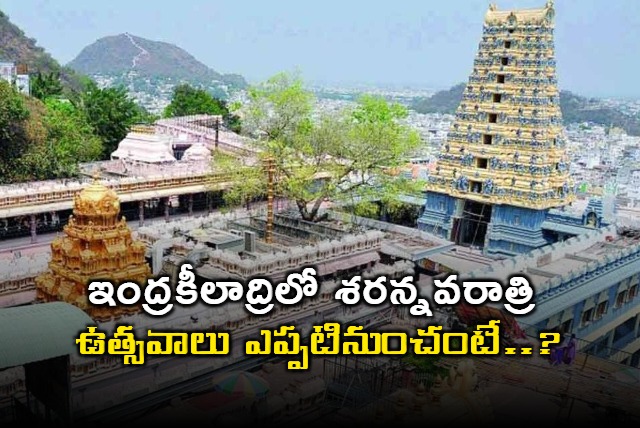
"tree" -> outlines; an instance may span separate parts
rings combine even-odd
[[[411,152],[419,146],[419,134],[399,122],[407,115],[406,109],[398,104],[389,104],[384,99],[371,96],[363,96],[356,107],[330,114],[313,111],[313,95],[304,89],[302,80],[290,74],[279,74],[260,85],[249,89],[249,103],[243,107],[243,130],[253,137],[261,160],[271,159],[275,165],[277,180],[277,192],[282,196],[295,202],[303,219],[310,221],[323,220],[319,213],[322,202],[327,199],[352,205],[359,200],[392,200],[396,195],[416,192],[418,184],[397,174],[397,169],[406,163]],[[260,168],[243,165],[238,161],[233,165],[217,162],[217,153],[214,157],[214,169],[232,174],[233,187],[226,197],[237,204],[239,195],[249,198],[264,190],[265,176],[263,171],[261,188],[248,184],[244,177]]]
[[[240,132],[241,127],[240,118],[231,112],[224,100],[217,98],[213,96],[203,89],[195,88],[187,84],[182,84],[175,87],[170,104],[164,109],[164,117],[175,117],[201,114],[216,115],[222,116],[225,124],[228,128],[235,132]]]
[[[50,173],[54,177],[64,177],[76,174],[78,163],[99,160],[103,152],[103,143],[95,134],[84,113],[68,101],[49,99],[45,103],[47,110],[45,118],[45,125],[48,131],[48,139],[49,157],[52,163]]]
[[[63,91],[63,86],[60,80],[60,74],[56,72],[44,73],[38,72],[31,80],[31,87],[30,89],[31,95],[41,100],[44,100],[49,97],[61,95]]]
[[[187,84],[182,84],[175,87],[170,104],[164,109],[164,117],[174,117],[200,114],[219,115],[224,115],[228,114],[228,110],[224,101],[215,98],[202,89],[195,88]]]
[[[26,124],[30,115],[24,97],[15,90],[10,84],[3,80],[0,80],[0,182],[11,182],[16,168],[16,160],[19,159],[28,147],[27,143]]]
[[[102,141],[95,135],[84,114],[68,101],[49,98],[44,104],[36,99],[30,104],[30,122],[34,122],[31,126],[39,127],[44,130],[44,135],[37,136],[31,131],[27,150],[17,161],[13,177],[14,181],[42,180],[47,179],[72,177],[78,174],[78,163],[92,161],[99,159],[102,153]]]
[[[91,81],[82,95],[76,101],[76,105],[83,111],[95,133],[103,142],[103,158],[108,159],[111,153],[116,150],[119,143],[125,138],[131,127],[140,118],[140,111],[138,106],[127,94],[126,90],[121,87],[99,89],[95,83]]]

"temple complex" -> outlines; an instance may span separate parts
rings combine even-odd
[[[95,279],[105,280],[117,284],[134,281],[142,286],[150,275],[150,269],[145,260],[146,247],[143,242],[133,240],[130,229],[124,217],[119,219],[120,203],[115,192],[96,181],[74,196],[73,215],[64,229],[65,236],[56,238],[51,245],[51,258],[48,271],[36,278],[37,299],[43,301],[64,301],[80,307],[96,320],[108,320],[126,314],[137,312],[139,308],[134,306],[120,306],[112,308],[89,305],[86,292],[88,283]]]
[[[558,235],[542,230],[548,210],[565,206],[574,198],[563,134],[554,56],[553,23],[554,13],[553,2],[548,2],[544,8],[513,11],[500,11],[492,4],[486,14],[482,37],[471,75],[434,172],[428,179],[425,212],[419,222],[420,228],[463,245],[482,247],[487,255],[513,255],[531,250],[558,239]]]

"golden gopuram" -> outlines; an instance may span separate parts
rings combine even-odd
[[[51,245],[51,258],[48,271],[36,278],[37,298],[41,301],[63,301],[78,306],[96,320],[105,321],[119,317],[124,314],[136,313],[141,309],[137,306],[99,307],[91,305],[87,298],[87,285],[93,280],[111,281],[115,286],[124,282],[134,282],[143,287],[150,275],[150,268],[145,260],[146,246],[141,242],[133,240],[131,231],[124,217],[119,220],[120,204],[117,194],[100,183],[95,179],[93,183],[74,196],[74,206],[73,213],[64,229],[65,236],[56,238]]]
[[[447,139],[439,153],[437,165],[426,186],[427,198],[425,214],[421,219],[421,228],[462,244],[476,245],[491,250],[502,247],[507,255],[525,252],[547,243],[539,228],[544,218],[544,210],[569,204],[575,196],[569,173],[569,165],[562,125],[554,50],[554,8],[551,0],[543,8],[523,10],[503,11],[491,4],[485,16],[482,37],[471,73]],[[519,236],[522,242],[511,238]]]

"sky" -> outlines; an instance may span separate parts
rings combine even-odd
[[[127,32],[144,38],[172,43],[186,50],[203,63],[218,71],[240,73],[251,82],[261,81],[280,71],[299,70],[306,82],[338,85],[373,84],[401,87],[405,86],[439,89],[467,80],[481,35],[484,15],[490,2],[495,2],[499,9],[542,7],[546,0],[214,0],[0,0],[0,9],[30,37],[34,38],[61,63],[67,64],[85,47],[101,37]],[[640,86],[637,81],[640,58],[640,0],[556,0],[556,55],[559,86],[583,95],[632,98],[640,97]]]

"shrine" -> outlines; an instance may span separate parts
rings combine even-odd
[[[124,217],[119,219],[120,203],[116,193],[103,185],[96,178],[93,183],[75,195],[73,214],[64,228],[65,236],[56,238],[51,245],[51,258],[48,271],[36,278],[37,299],[41,301],[65,301],[81,308],[97,321],[105,321],[125,315],[138,312],[138,306],[98,307],[89,304],[87,297],[87,286],[93,280],[109,281],[116,285],[125,282],[134,282],[142,286],[151,275],[150,268],[145,260],[146,247],[143,242],[133,240],[131,231]]]

